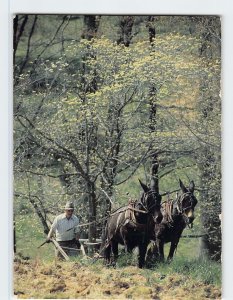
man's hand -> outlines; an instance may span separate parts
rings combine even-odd
[[[51,241],[51,239],[47,237],[46,239],[46,243],[50,243]]]

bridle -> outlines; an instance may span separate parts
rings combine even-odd
[[[179,213],[183,214],[186,210],[191,209],[195,208],[194,207],[192,199],[193,195],[191,192],[186,192],[184,193],[178,197],[177,201],[176,199],[177,205],[177,209]],[[190,198],[189,203],[190,201],[190,205],[184,208],[183,207],[183,203],[184,199],[188,196]]]
[[[127,210],[133,212],[131,213],[126,212],[127,216],[128,217],[129,217],[131,222],[132,222],[137,226],[148,226],[150,218],[152,218],[156,223],[156,220],[154,214],[155,209],[157,208],[159,212],[161,207],[160,202],[158,199],[159,195],[160,196],[157,192],[153,190],[149,190],[149,191],[143,193],[140,199],[137,200],[132,203],[128,206]],[[143,223],[138,222],[136,218],[140,216],[136,214],[138,213],[143,215],[147,218],[143,220],[147,223]],[[152,205],[147,206],[149,205],[148,200],[150,200],[149,197],[153,197],[151,199]],[[139,209],[138,206],[142,206]]]
[[[186,225],[190,226],[189,219],[186,215],[185,212],[186,211],[189,209],[194,209],[195,206],[193,202],[194,202],[193,199],[194,196],[193,195],[190,191],[188,191],[179,196],[176,201],[176,208],[178,212],[178,213],[182,215],[186,224]],[[189,201],[190,205],[184,208],[183,206],[183,202],[184,200],[187,196],[189,197]]]
[[[140,203],[147,214],[151,214],[152,207],[153,208],[154,208],[158,207],[160,210],[160,204],[157,203],[158,198],[157,200],[159,194],[153,190],[151,190],[149,191],[144,193],[143,196],[138,203],[139,205]],[[149,196],[153,196],[154,202],[151,206],[148,207],[147,203],[148,199],[148,197],[151,197]]]

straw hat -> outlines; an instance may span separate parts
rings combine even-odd
[[[72,202],[68,201],[65,206],[65,210],[70,210],[70,209],[74,210],[74,204]]]

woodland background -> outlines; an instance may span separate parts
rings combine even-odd
[[[195,181],[198,203],[193,233],[201,235],[200,243],[195,244],[195,250],[218,262],[221,256],[221,230],[219,216],[221,212],[221,45],[221,29],[220,18],[215,16],[139,16],[17,15],[14,19],[13,53],[14,57],[14,219],[16,240],[15,251],[31,256],[35,251],[33,242],[44,238],[55,215],[61,213],[67,200],[74,200],[81,223],[92,222],[88,227],[83,227],[82,235],[92,241],[100,237],[105,217],[111,209],[127,203],[129,198],[138,198],[140,191],[138,178],[149,184],[152,163],[159,163],[158,175],[159,190],[165,200],[168,196],[174,199],[180,177],[187,186],[190,180]]]

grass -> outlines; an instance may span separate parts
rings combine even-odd
[[[160,264],[153,269],[162,274],[172,274],[176,273],[181,274],[185,276],[189,276],[198,281],[202,282],[206,284],[213,284],[221,287],[221,265],[205,258],[198,258],[188,259],[181,257],[177,257],[170,263],[164,264]]]
[[[46,236],[43,231],[43,229],[37,215],[33,213],[26,214],[16,215],[16,232],[17,252],[21,252],[25,256],[29,256],[32,258],[38,257],[42,259],[50,260],[53,256],[53,250],[52,245],[46,244],[38,249],[37,247],[45,241]],[[177,250],[176,256],[180,256],[188,258],[193,257],[198,257],[199,253],[198,249],[199,247],[199,239],[189,239],[185,238],[180,240],[180,243]],[[168,243],[165,247],[165,254],[167,254],[169,246]],[[190,233],[190,229],[189,231],[186,233]]]
[[[143,273],[145,277],[151,278],[151,273],[155,272],[160,274],[162,277],[165,276],[175,274],[180,274],[187,277],[187,276],[192,278],[197,281],[201,282],[205,284],[211,284],[221,287],[221,264],[213,261],[211,261],[204,257],[188,257],[188,255],[184,256],[180,256],[174,256],[173,262],[167,263],[161,263],[155,264],[155,266],[150,269],[143,269]],[[121,269],[131,265],[137,266],[137,255],[121,254],[118,260],[117,264],[117,268]]]
[[[54,257],[54,250],[51,244],[46,244],[42,247],[38,248],[45,240],[46,236],[43,232],[40,222],[36,214],[28,214],[24,215],[17,215],[15,220],[16,224],[16,249],[17,253],[21,253],[23,256],[27,256],[33,259],[40,259],[46,261],[52,261]]]
[[[20,252],[24,255],[33,258],[40,257],[38,258],[44,259],[53,258],[53,250],[52,245],[46,244],[38,249],[37,247],[45,241],[46,235],[44,234],[42,226],[40,221],[35,213],[30,213],[26,214],[16,215],[16,232],[17,252]],[[200,242],[199,238],[181,238],[177,249],[175,254],[175,258],[181,257],[185,259],[198,259],[200,255],[199,246],[200,246]],[[182,235],[190,235],[195,234],[195,224],[193,230],[185,229]],[[169,248],[169,244],[165,244],[165,256],[169,255],[168,254]]]

